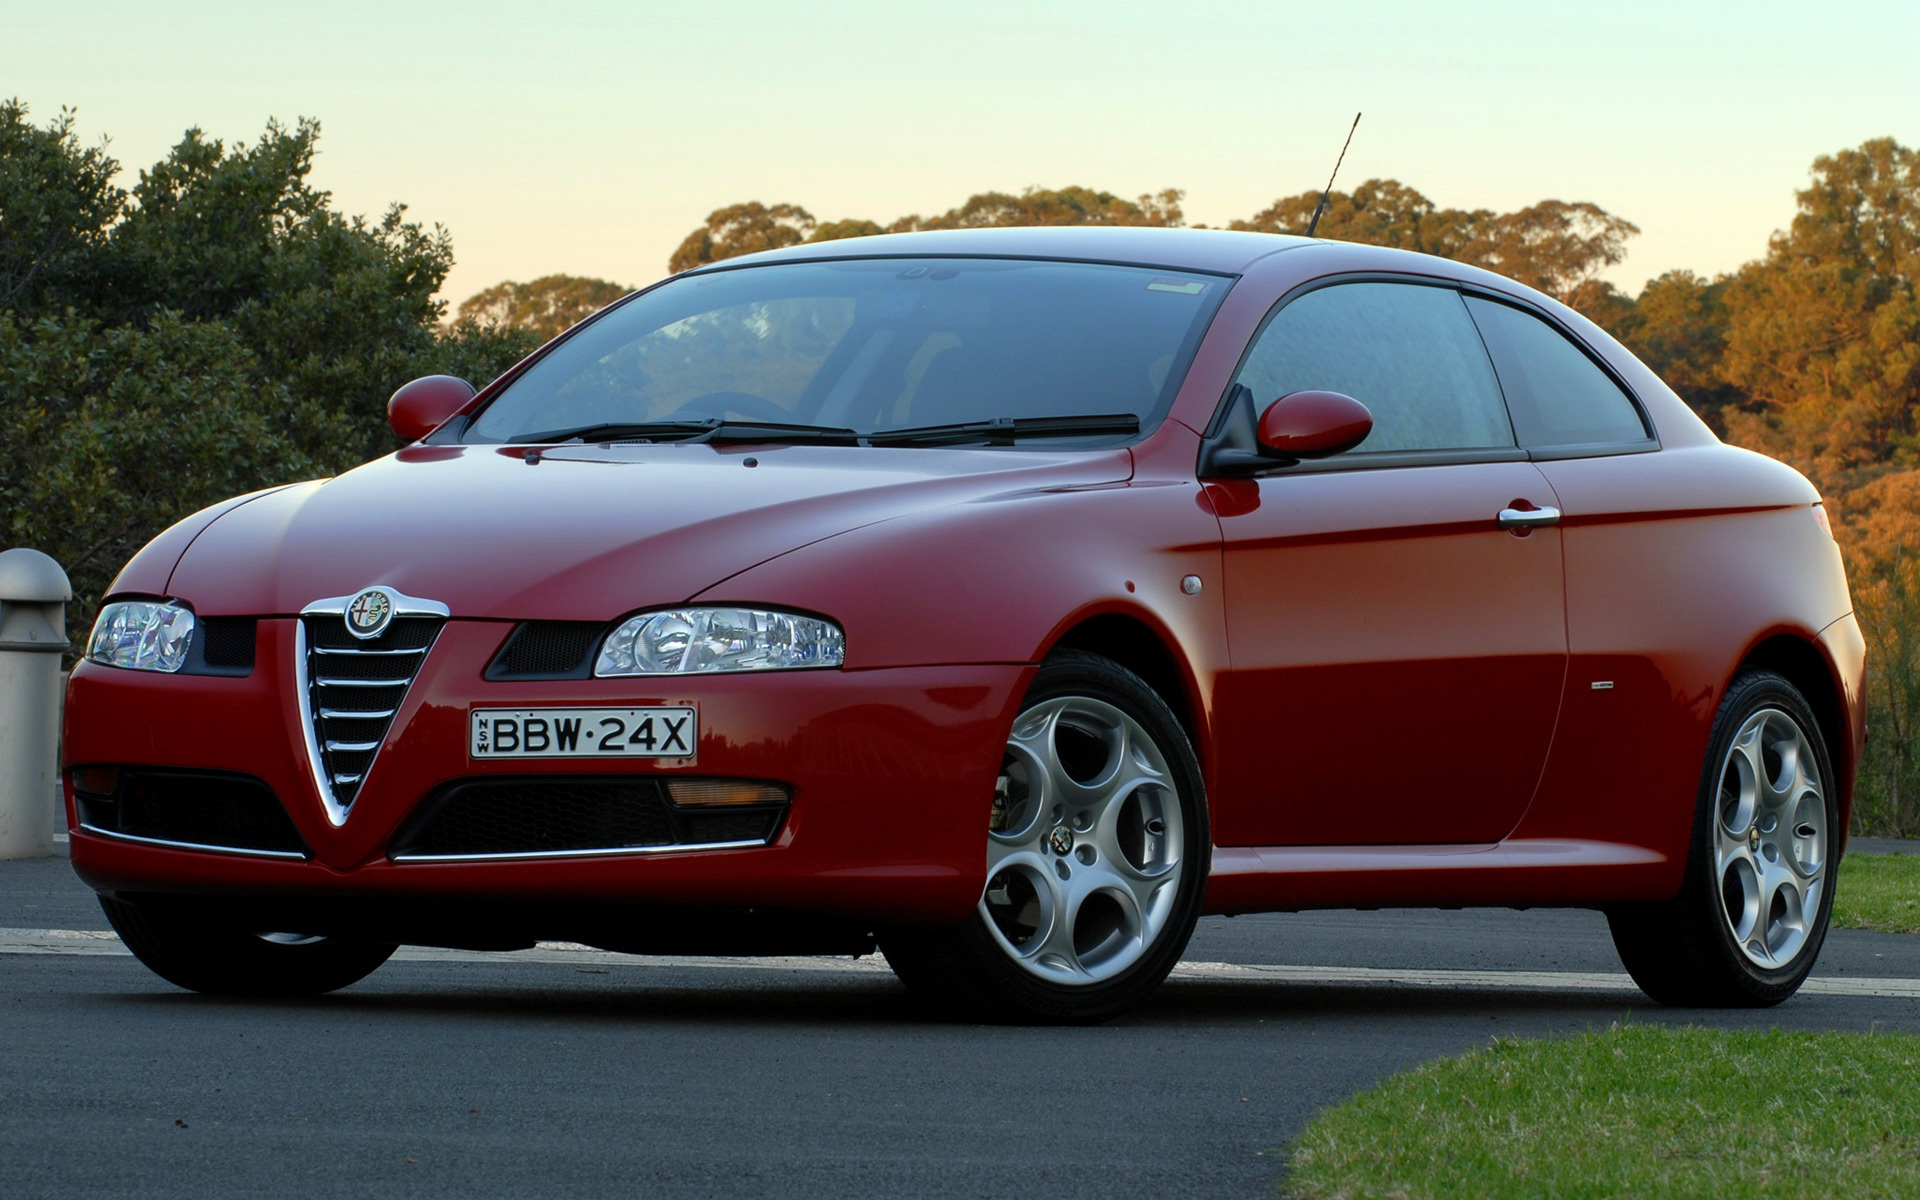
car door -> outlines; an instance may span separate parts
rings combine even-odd
[[[1568,599],[1569,668],[1560,723],[1538,798],[1525,820],[1528,837],[1603,837],[1647,845],[1684,845],[1693,816],[1691,798],[1727,659],[1750,633],[1776,618],[1764,590],[1740,586],[1751,562],[1815,562],[1828,538],[1812,520],[1781,522],[1777,511],[1752,511],[1752,497],[1724,484],[1698,453],[1662,452],[1633,396],[1598,359],[1543,315],[1490,296],[1467,296],[1467,305],[1495,361],[1519,438],[1562,499]],[[1844,612],[1844,597],[1835,597],[1831,613]],[[1619,786],[1624,771],[1634,785]]]
[[[1242,363],[1233,402],[1257,409],[1294,390],[1327,389],[1359,398],[1374,415],[1373,431],[1359,447],[1335,458],[1273,469],[1254,479],[1210,483],[1224,534],[1226,606],[1232,669],[1220,685],[1216,843],[1223,845],[1482,843],[1496,841],[1514,826],[1534,794],[1555,726],[1567,661],[1561,546],[1553,490],[1517,443],[1492,365],[1459,292],[1450,287],[1372,279],[1316,287],[1282,301]]]

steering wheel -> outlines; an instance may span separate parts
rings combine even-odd
[[[723,418],[728,411],[739,411],[752,419],[791,423],[794,419],[794,414],[767,399],[753,394],[734,391],[717,391],[704,394],[685,403],[667,415],[666,420],[689,420],[707,418]]]

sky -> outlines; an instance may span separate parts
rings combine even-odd
[[[1232,3],[858,2],[676,4],[523,2],[277,4],[0,0],[0,94],[25,100],[38,122],[74,108],[83,142],[107,136],[130,184],[192,125],[231,142],[255,140],[269,119],[319,118],[323,130],[314,178],[344,211],[378,215],[393,201],[451,232],[457,260],[442,294],[454,303],[489,285],[564,271],[640,286],[661,276],[673,247],[713,209],[744,200],[797,203],[822,220],[942,212],[978,191],[1083,185],[1128,197],[1182,187],[1188,221],[1222,224],[1324,183],[1355,111],[1365,112],[1336,186],[1396,177],[1443,206],[1510,210],[1544,199],[1593,202],[1641,227],[1610,279],[1629,292],[1671,268],[1718,274],[1764,253],[1770,233],[1787,225],[1814,158],[1879,136],[1920,144],[1920,0],[1507,2]]]

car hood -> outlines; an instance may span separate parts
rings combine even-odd
[[[332,479],[288,487],[226,512],[190,543],[166,587],[205,615],[292,615],[317,599],[350,595],[375,584],[446,604],[457,618],[603,620],[631,609],[681,602],[739,572],[821,538],[929,508],[984,502],[1004,495],[1123,482],[1131,474],[1130,452],[832,447],[759,447],[666,444],[551,447],[530,463],[523,449],[471,446],[413,446]]]

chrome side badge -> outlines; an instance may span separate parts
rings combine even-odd
[[[394,594],[384,588],[371,588],[355,596],[346,607],[344,617],[348,633],[357,639],[372,640],[384,633],[393,618],[396,606]]]

